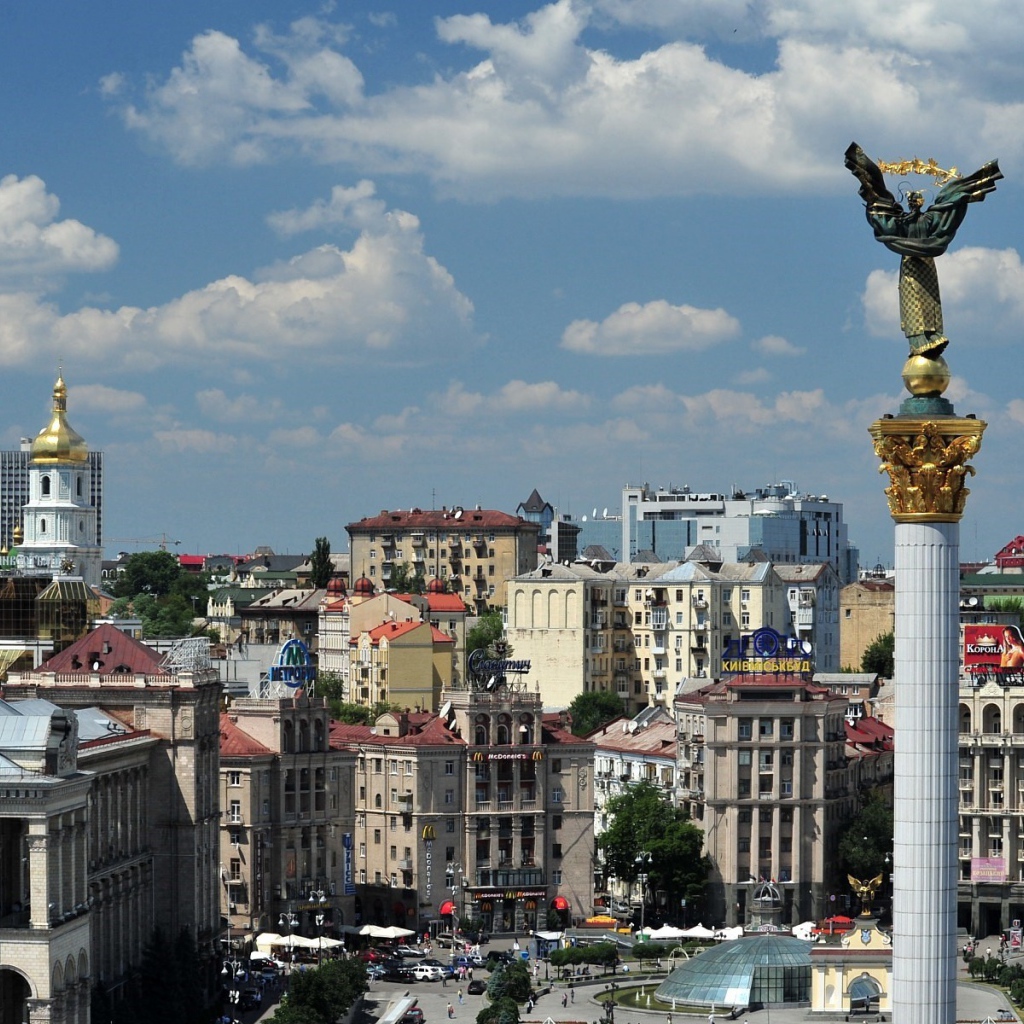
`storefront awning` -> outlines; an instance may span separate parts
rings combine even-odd
[[[553,909],[560,911],[569,910],[569,903],[567,899],[558,895],[552,901],[551,905]]]
[[[452,915],[455,911],[455,904],[449,900],[444,902],[440,905],[439,912],[440,916]]]

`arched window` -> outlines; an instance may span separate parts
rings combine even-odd
[[[378,793],[375,796],[374,800],[374,804],[375,808],[382,808],[382,795]]]
[[[533,716],[529,714],[522,714],[519,719],[518,734],[518,742],[522,744],[529,744],[533,743]]]
[[[76,479],[76,492],[78,497],[83,497],[83,481],[80,475]]]
[[[51,483],[49,475],[46,475],[41,478],[41,495],[45,497],[50,496],[51,490]]]
[[[294,752],[294,729],[292,721],[286,721],[283,725],[283,731],[282,740],[283,752],[288,753]]]
[[[299,721],[299,752],[305,752],[309,750],[309,726],[307,720],[303,719]]]
[[[46,534],[46,522],[45,518],[40,520],[39,532],[42,534]]]
[[[481,714],[476,716],[474,728],[474,744],[480,746],[487,745],[490,743],[489,730],[490,723],[489,716]]]
[[[511,742],[511,720],[509,714],[501,714],[498,719],[496,735],[496,741],[497,745],[509,745]]]

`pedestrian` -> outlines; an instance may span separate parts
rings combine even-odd
[[[575,998],[575,991],[574,989],[570,989],[570,1002],[574,1004]]]
[[[671,1012],[667,1014],[667,1024],[672,1024],[672,1016]]]
[[[445,988],[447,987],[447,973],[443,973],[442,976],[442,987]]]
[[[458,1002],[460,1005],[464,1002],[462,990],[460,986],[457,993]]]
[[[567,994],[563,991],[561,1002],[564,1009],[567,1006],[568,1000]]]
[[[450,1001],[447,1004],[447,1015],[449,1019],[454,1019],[455,1015],[454,1009]]]
[[[708,1024],[715,1024],[715,1013],[713,1008],[709,1014],[708,1019]]]

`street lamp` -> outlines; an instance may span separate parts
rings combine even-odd
[[[278,922],[280,929],[285,930],[288,939],[289,964],[293,957],[293,945],[291,939],[291,931],[298,927],[299,922],[294,914],[290,910],[283,912]]]
[[[459,933],[458,893],[460,888],[455,878],[463,879],[461,864],[457,862],[447,862],[446,867],[446,882],[450,887],[452,910],[453,955],[455,951],[454,942]]]
[[[644,928],[644,919],[646,896],[646,885],[649,875],[649,869],[652,862],[652,855],[649,851],[641,850],[635,859],[635,863],[638,873],[638,880],[640,884],[641,913],[640,922],[640,932],[642,936]]]
[[[228,999],[231,1010],[231,1016],[233,1024],[238,1020],[238,1010],[241,992],[238,983],[239,976],[242,972],[243,963],[238,960],[224,960],[221,974],[229,986]]]
[[[315,921],[317,926],[318,948],[318,966],[322,966],[322,928],[325,921],[325,907],[327,903],[327,898],[324,890],[311,890],[309,894],[309,901],[316,905],[315,910]]]

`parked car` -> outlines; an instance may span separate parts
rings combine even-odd
[[[444,977],[444,973],[441,968],[423,964],[416,964],[412,969],[413,977],[418,981],[440,981]]]
[[[426,958],[426,953],[422,950],[409,946],[398,946],[393,949],[393,955],[404,959],[417,958]]]
[[[439,968],[444,976],[451,978],[455,974],[454,969],[450,963],[443,963],[435,958],[427,958],[420,962],[425,965]]]
[[[484,959],[476,955],[466,954],[459,954],[452,957],[452,963],[454,967],[478,968],[486,966]]]
[[[484,961],[484,965],[487,969],[492,971],[500,964],[511,964],[517,959],[509,952],[494,949],[489,951]]]
[[[381,964],[367,964],[366,969],[367,978],[370,980],[376,980],[385,977],[387,973],[386,969]]]
[[[487,987],[486,982],[481,979],[475,979],[470,981],[467,987],[468,994],[481,994],[485,993]]]
[[[358,958],[364,962],[369,963],[380,963],[385,959],[384,954],[379,950],[373,948],[369,948],[362,951],[358,954]]]
[[[414,1006],[404,1014],[399,1023],[400,1024],[423,1024],[425,1018],[422,1010],[419,1006]]]
[[[444,948],[453,948],[454,938],[453,933],[442,932],[437,935],[434,940],[439,947]]]

